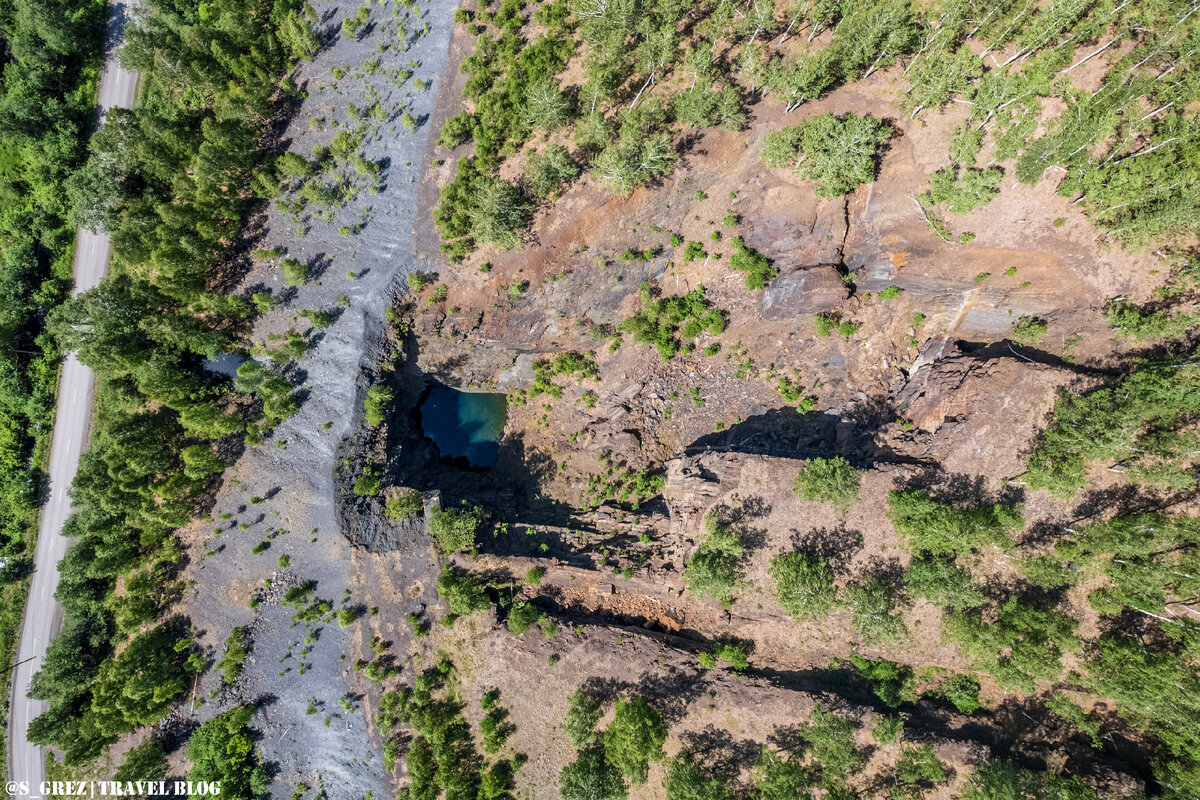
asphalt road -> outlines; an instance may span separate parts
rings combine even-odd
[[[58,580],[57,566],[70,542],[62,533],[63,525],[72,510],[67,492],[77,471],[80,454],[87,444],[94,379],[93,372],[69,354],[62,364],[49,466],[49,497],[42,510],[31,585],[22,625],[10,702],[8,747],[9,780],[29,782],[32,796],[39,796],[38,784],[45,779],[44,749],[28,743],[25,735],[30,722],[45,710],[46,703],[28,698],[30,679],[40,667],[46,649],[61,625],[63,612],[55,597]],[[136,93],[139,75],[121,67],[114,56],[133,0],[107,6],[107,54],[99,82],[98,97],[101,113],[112,107],[132,108]],[[106,273],[109,259],[109,236],[79,230],[73,272],[75,294],[94,287]]]

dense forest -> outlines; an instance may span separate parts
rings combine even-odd
[[[528,39],[520,0],[504,0],[494,13],[480,3],[475,52],[462,63],[470,108],[445,121],[440,140],[450,148],[473,142],[474,151],[459,158],[457,179],[445,187],[435,217],[451,259],[461,259],[478,242],[514,247],[538,199],[563,188],[586,168],[617,192],[627,193],[671,169],[692,128],[720,125],[738,130],[746,124],[748,105],[764,100],[785,104],[789,112],[843,83],[855,81],[898,62],[903,64],[902,102],[914,117],[954,102],[971,105],[971,117],[955,131],[947,167],[932,175],[930,192],[921,197],[930,226],[944,234],[937,212],[965,213],[996,196],[1003,171],[998,162],[1012,162],[1017,182],[1058,181],[1058,193],[1074,198],[1110,238],[1135,248],[1185,237],[1199,201],[1189,188],[1200,168],[1200,129],[1190,106],[1195,100],[1196,7],[1188,2],[1127,3],[1114,0],[1038,3],[999,0],[983,10],[964,0],[952,0],[916,10],[907,2],[758,1],[753,3],[621,0],[541,3],[531,16],[541,33]],[[805,139],[801,126],[772,133],[763,157],[771,167],[793,167],[819,183],[822,195],[838,196],[869,180],[876,149],[870,134],[853,129],[852,120],[826,120]],[[516,183],[498,178],[500,164],[526,147],[534,132],[567,130],[576,152],[553,143],[527,159],[526,171]],[[1104,53],[1118,53],[1095,92],[1080,92],[1070,81],[1072,72]],[[557,80],[577,45],[582,46],[585,80],[565,92]],[[1047,102],[1063,103],[1068,110],[1046,126],[1040,123]],[[834,134],[846,146],[826,151],[815,143]],[[986,139],[995,146],[989,163],[975,163]]]
[[[0,379],[0,548],[2,593],[0,597],[0,658],[11,664],[28,584],[23,579],[28,570],[36,528],[36,511],[44,485],[42,468],[48,449],[60,352],[54,339],[42,334],[43,315],[65,299],[70,287],[75,231],[66,185],[68,176],[79,166],[90,127],[103,23],[103,3],[94,1],[58,3],[20,0],[0,5],[3,71],[0,77]],[[10,672],[0,682],[3,706],[7,709]]]
[[[253,170],[267,158],[258,145],[277,108],[293,58],[308,55],[316,44],[302,3],[233,1],[212,3],[148,3],[130,28],[121,58],[144,75],[143,93],[136,111],[114,110],[91,141],[89,161],[68,182],[82,225],[104,227],[114,241],[111,274],[100,286],[53,309],[46,325],[61,348],[74,350],[98,374],[96,425],[71,492],[79,511],[67,521],[66,534],[76,539],[61,565],[58,597],[66,611],[64,626],[34,680],[32,694],[49,702],[49,710],[31,725],[30,739],[61,748],[67,764],[88,763],[120,734],[162,718],[204,663],[192,650],[188,621],[177,617],[162,619],[182,589],[176,573],[180,551],[172,532],[192,518],[197,500],[223,471],[230,438],[251,440],[294,412],[297,403],[279,362],[248,361],[239,372],[237,384],[203,367],[204,361],[232,348],[252,308],[247,298],[225,294],[225,253],[242,231]]]

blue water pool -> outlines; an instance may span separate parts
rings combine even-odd
[[[500,441],[506,421],[506,400],[503,394],[458,391],[441,385],[434,385],[419,408],[421,428],[424,434],[433,440],[442,456],[454,459],[464,458],[471,467],[491,467],[496,460]]]

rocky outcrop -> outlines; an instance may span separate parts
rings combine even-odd
[[[910,431],[898,433],[888,447],[914,457],[937,460],[949,472],[1013,475],[1023,471],[1023,456],[1042,420],[1052,406],[1057,391],[1070,376],[1065,370],[1016,358],[986,357],[965,354],[947,340],[933,340],[924,347],[907,381],[893,395],[898,414],[914,426]]]
[[[831,266],[818,266],[790,272],[777,277],[763,293],[762,314],[765,319],[779,319],[823,313],[837,308],[849,297],[850,291],[845,284],[839,271]]]

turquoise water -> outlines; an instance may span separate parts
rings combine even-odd
[[[475,467],[489,467],[495,463],[498,453],[498,446],[506,421],[506,400],[503,394],[475,392],[462,392],[439,385],[432,387],[420,408],[420,422],[423,433],[433,440],[442,456],[452,458],[465,458],[469,465]]]

